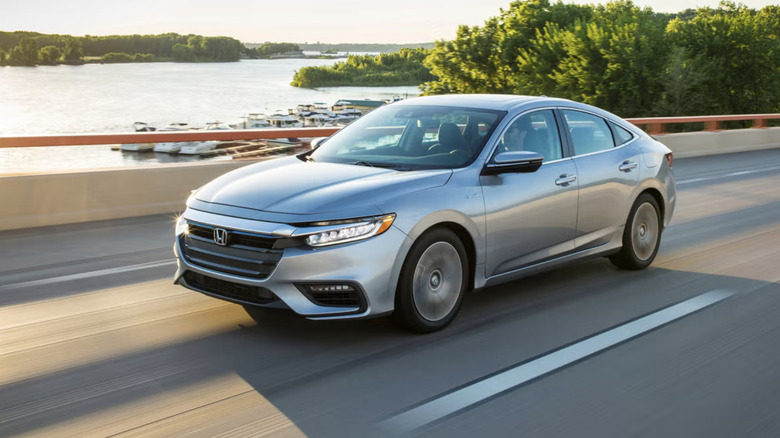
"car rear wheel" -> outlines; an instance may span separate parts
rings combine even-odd
[[[451,323],[458,311],[467,286],[468,268],[466,252],[462,242],[452,231],[445,229],[435,229],[423,235],[412,247],[402,268],[396,295],[396,308],[394,314],[395,319],[410,330],[420,333],[429,333],[442,329]]]
[[[644,269],[651,264],[656,256],[660,244],[661,230],[660,210],[657,202],[654,197],[648,194],[643,194],[637,200],[633,206],[624,229],[623,238],[623,246],[620,252],[610,257],[611,262],[620,268],[634,270]]]

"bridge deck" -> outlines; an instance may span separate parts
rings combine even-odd
[[[713,290],[728,290],[736,294],[720,303],[428,425],[422,431],[428,436],[777,436],[780,432],[780,317],[780,149],[775,150],[677,160],[674,165],[679,185],[679,206],[652,269],[641,272],[616,271],[606,260],[591,261],[469,295],[456,322],[445,332],[417,337],[398,331],[385,319],[345,322],[311,322],[278,314],[257,325],[239,307],[172,286],[171,217],[157,216],[0,232],[0,436],[216,436],[222,434],[233,436],[379,436],[399,433],[388,425],[398,414],[459,387],[647,314]]]

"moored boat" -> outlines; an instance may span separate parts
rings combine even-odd
[[[132,144],[123,144],[119,147],[121,151],[138,152],[150,151],[154,148],[155,144],[153,143],[134,143]],[[144,122],[135,122],[133,125],[134,130],[137,132],[152,132],[157,129]]]
[[[180,154],[185,155],[197,155],[223,147],[227,147],[235,145],[236,141],[196,141],[181,147],[179,151]],[[203,129],[206,130],[231,130],[231,128],[225,123],[217,121],[217,122],[208,123]]]
[[[275,113],[267,118],[268,122],[275,128],[298,128],[303,126],[303,123],[295,117],[289,114]]]
[[[171,153],[177,153],[184,146],[194,142],[162,142],[157,144],[153,147],[154,152]],[[166,131],[166,132],[175,131],[185,131],[189,130],[189,125],[186,123],[180,123],[172,123],[168,126],[160,130],[159,132]]]

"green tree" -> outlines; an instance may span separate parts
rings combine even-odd
[[[239,60],[244,46],[237,40],[227,37],[208,37],[203,39],[202,45],[203,49],[203,56],[210,61],[217,61],[226,62]]]
[[[173,46],[172,51],[172,55],[176,61],[185,62],[190,62],[195,61],[195,56],[194,52],[190,46],[178,43]]]
[[[6,60],[6,55],[5,51],[1,48],[0,49],[0,65],[4,65]]]
[[[58,64],[62,55],[62,51],[58,47],[54,46],[47,46],[40,49],[38,57],[39,63],[43,65],[54,65]]]
[[[292,43],[265,43],[256,49],[259,57],[264,58],[268,58],[272,55],[300,51],[299,45]]]
[[[607,108],[623,116],[649,115],[656,106],[656,102],[663,89],[661,81],[667,56],[667,45],[665,39],[665,20],[660,19],[648,8],[642,10],[629,1],[618,1],[594,8],[592,19],[587,22],[578,22],[559,37],[563,55],[549,76],[556,84],[550,91],[556,95]],[[526,73],[533,68],[534,64],[525,64]]]
[[[337,62],[333,66],[311,67],[305,67],[296,72],[291,85],[301,87],[342,86],[346,85],[361,86],[382,86],[417,85],[435,79],[422,63],[430,51],[423,49],[410,49],[404,48],[397,52],[375,56],[369,55],[351,55],[344,61]]]
[[[63,58],[64,62],[71,64],[81,63],[83,56],[83,50],[81,41],[75,38],[68,38],[65,43],[65,48],[63,54]]]
[[[699,71],[706,71],[706,77],[697,77],[696,83],[687,87],[688,93],[707,93],[710,97],[708,106],[697,110],[697,114],[730,113],[748,113],[769,112],[777,110],[780,99],[780,76],[777,71],[780,66],[780,30],[777,26],[780,15],[776,6],[757,11],[729,2],[723,2],[718,9],[705,8],[699,9],[694,17],[687,21],[676,19],[669,23],[668,32],[675,46],[681,49],[684,64]]]
[[[187,46],[189,47],[193,54],[196,60],[200,59],[204,56],[203,37],[199,35],[193,35],[188,38],[187,42]]]
[[[101,57],[101,62],[106,63],[126,63],[133,62],[133,56],[126,53],[115,52],[111,52],[106,54]]]
[[[30,38],[25,38],[19,42],[19,55],[16,55],[21,57],[21,65],[34,65],[38,64],[38,43],[34,39]]]
[[[135,53],[132,58],[133,62],[150,62],[154,61],[154,56],[153,54],[149,54]]]
[[[523,94],[543,94],[567,98],[600,106],[624,116],[774,112],[780,108],[780,6],[768,6],[758,11],[724,1],[717,9],[707,8],[684,11],[678,14],[658,14],[647,8],[636,7],[630,0],[618,0],[600,6],[551,3],[547,0],[514,1],[498,16],[486,20],[482,26],[460,26],[454,41],[439,41],[425,63],[438,79],[424,83],[421,89],[425,94],[485,92]]]

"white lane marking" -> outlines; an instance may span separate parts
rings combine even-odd
[[[61,276],[4,285],[0,285],[0,290],[4,290],[43,285],[62,282],[96,277],[153,268],[170,265],[176,263],[175,259],[171,259],[124,266],[93,271],[75,274]]]
[[[733,295],[736,292],[725,290],[714,290],[612,329],[515,367],[462,388],[404,412],[383,422],[382,427],[395,433],[404,433],[412,431],[517,386],[611,347],[721,301]]]
[[[776,166],[774,167],[770,167],[758,169],[742,171],[734,172],[715,176],[696,178],[686,180],[678,181],[676,185],[683,185],[697,182],[713,180],[728,177],[738,176],[759,173],[780,170],[780,166]]]

